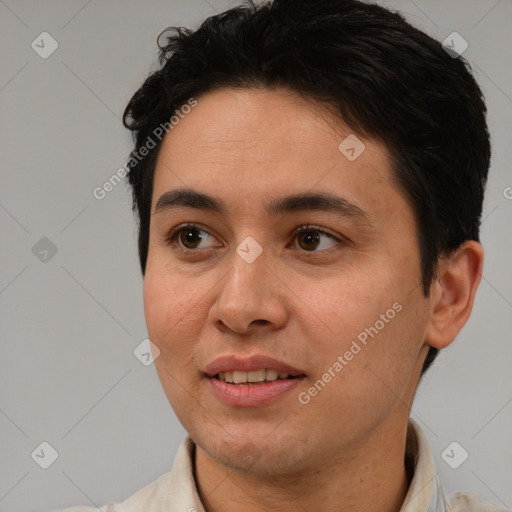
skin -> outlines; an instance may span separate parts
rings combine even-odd
[[[252,511],[326,510],[399,511],[409,485],[403,463],[408,416],[428,346],[443,348],[451,343],[469,316],[482,270],[483,252],[479,243],[468,241],[449,258],[442,259],[428,300],[422,292],[418,241],[413,210],[395,184],[386,148],[379,142],[358,136],[367,147],[355,161],[349,161],[337,147],[353,131],[329,112],[285,89],[222,89],[199,97],[197,106],[165,136],[155,171],[148,257],[144,283],[144,304],[149,337],[161,351],[155,363],[161,383],[175,412],[197,446],[195,476],[202,501],[209,512]],[[266,354],[300,369],[307,375],[300,387],[266,406],[242,408],[225,405],[212,395],[205,373],[205,366],[223,354]],[[323,191],[339,195],[366,212],[369,221],[360,221],[322,211],[299,211],[273,218],[264,213],[268,200],[294,193]],[[360,332],[376,323],[397,301],[403,308],[306,406],[298,401],[297,393],[307,391],[348,348]],[[187,207],[154,211],[160,195],[185,186],[223,199],[229,211],[223,215]],[[179,250],[166,239],[172,228],[186,223],[197,223],[204,240]],[[324,234],[315,246],[293,231],[307,224],[323,228],[346,242],[342,244]],[[263,247],[263,253],[249,265],[235,250],[250,235]]]

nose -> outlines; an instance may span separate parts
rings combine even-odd
[[[233,257],[233,267],[219,284],[218,293],[209,312],[209,319],[216,328],[222,331],[231,331],[241,334],[248,334],[265,326],[266,330],[279,329],[285,325],[288,317],[288,311],[286,295],[287,289],[285,285],[269,265],[268,258],[264,251],[257,259],[249,263],[235,253]]]

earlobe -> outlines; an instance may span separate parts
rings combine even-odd
[[[435,348],[442,349],[451,344],[468,319],[471,313],[477,289],[481,279],[483,264],[483,248],[477,241],[467,241],[449,256],[440,258],[438,276],[431,286],[430,305],[430,318],[425,337],[425,343]]]

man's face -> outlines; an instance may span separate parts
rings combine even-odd
[[[359,137],[365,148],[351,138],[339,150],[339,144],[352,133],[342,122],[287,90],[223,89],[198,98],[197,106],[166,135],[158,159],[154,181],[148,258],[144,283],[145,312],[149,336],[162,352],[154,362],[169,402],[191,437],[210,457],[229,466],[276,474],[314,467],[359,448],[379,429],[403,430],[426,351],[424,336],[429,316],[428,303],[421,291],[420,260],[413,211],[394,184],[388,154],[381,144]],[[190,200],[178,206],[175,197],[162,195],[186,188],[222,201],[225,211],[214,211]],[[289,201],[276,211],[269,211],[269,206],[288,196],[325,194],[341,200],[337,209],[328,209],[318,199]],[[172,229],[182,227],[172,243],[168,239]],[[229,383],[246,379],[266,382]]]

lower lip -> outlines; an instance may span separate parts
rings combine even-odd
[[[230,406],[243,407],[256,407],[269,404],[277,400],[298,386],[304,379],[304,377],[298,377],[291,379],[283,379],[270,382],[248,385],[250,384],[230,384],[213,377],[208,378],[214,394],[220,401]]]

